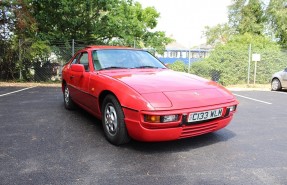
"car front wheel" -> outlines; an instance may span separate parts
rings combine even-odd
[[[105,134],[106,137],[109,142],[115,145],[119,145],[127,143],[130,139],[128,135],[124,119],[124,114],[120,104],[114,95],[107,95],[104,100],[102,106],[102,123]]]
[[[272,80],[271,86],[271,90],[276,91],[281,90],[282,89],[281,82],[280,83],[279,79],[276,78]]]
[[[75,106],[73,101],[70,96],[70,92],[67,85],[65,85],[64,88],[64,104],[66,109],[70,110],[74,109]]]

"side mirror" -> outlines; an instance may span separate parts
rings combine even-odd
[[[72,64],[71,66],[71,70],[74,72],[83,73],[85,71],[84,66],[85,65],[79,64]]]

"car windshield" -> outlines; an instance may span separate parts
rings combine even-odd
[[[94,65],[96,70],[119,69],[126,69],[147,68],[166,68],[159,60],[146,51],[140,50],[117,49],[116,49],[110,49],[106,50],[94,50],[93,53],[93,59]]]

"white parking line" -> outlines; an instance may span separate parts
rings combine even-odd
[[[233,95],[240,97],[251,100],[263,103],[271,105],[272,103],[264,101],[263,101],[256,99],[244,96],[232,93],[235,94]]]
[[[33,88],[35,87],[29,87],[27,88],[26,88],[15,91],[4,94],[0,95],[0,97],[8,95],[19,92]]]

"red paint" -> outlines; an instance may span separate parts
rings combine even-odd
[[[92,61],[92,50],[120,49],[137,50],[132,48],[108,46],[92,46],[79,51],[74,57],[81,52],[88,52],[89,67],[89,71],[82,72],[82,67],[77,65],[71,65],[73,58],[64,66],[62,75],[63,79],[63,84],[66,83],[70,90],[71,97],[75,102],[101,120],[101,107],[100,103],[105,93],[111,93],[115,95],[122,106],[125,116],[126,126],[129,134],[133,139],[145,141],[159,141],[172,140],[194,136],[216,131],[228,125],[232,118],[234,112],[231,112],[228,116],[224,117],[228,106],[236,105],[239,103],[232,94],[223,87],[216,83],[197,76],[173,71],[168,69],[129,69],[95,70]],[[184,123],[184,116],[192,112],[197,112],[217,109],[223,107],[223,115],[219,118],[202,123],[192,124],[188,124]],[[146,123],[143,118],[143,114],[161,115],[180,114],[180,120],[176,122],[164,123]]]

